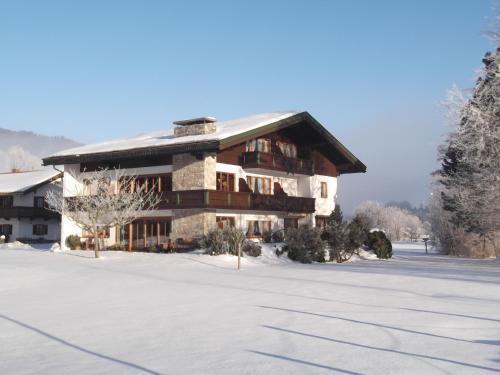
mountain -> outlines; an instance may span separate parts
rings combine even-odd
[[[41,163],[41,158],[61,150],[78,146],[81,144],[70,139],[58,136],[55,137],[43,135],[28,131],[16,131],[0,128],[0,172],[8,172],[13,166],[20,169],[36,169],[40,167]]]

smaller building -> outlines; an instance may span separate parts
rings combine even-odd
[[[29,243],[36,242],[55,242],[60,240],[60,226],[61,218],[58,213],[48,210],[45,203],[45,194],[52,189],[62,190],[61,183],[62,173],[50,168],[40,170],[21,172],[0,173],[0,236],[4,235],[9,242],[18,241]]]

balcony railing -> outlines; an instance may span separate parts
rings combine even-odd
[[[258,168],[282,171],[284,171],[290,174],[295,174],[314,175],[314,167],[312,161],[304,159],[287,157],[282,155],[272,153],[260,152],[244,152],[242,160],[243,164],[243,168]]]
[[[224,209],[247,210],[278,211],[282,211],[302,213],[313,213],[315,210],[315,199],[313,198],[286,196],[287,195],[273,195],[257,194],[246,192],[229,192],[213,190],[190,190],[188,191],[182,191],[166,192],[162,193],[162,199],[157,209],[164,209],[189,208],[213,208]]]
[[[58,218],[61,216],[57,213],[43,208],[30,207],[14,206],[15,207],[4,208],[0,208],[0,218],[42,218],[47,219],[54,218]]]

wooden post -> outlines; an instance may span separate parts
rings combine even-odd
[[[241,244],[238,244],[238,270],[240,270],[241,264]]]
[[[158,219],[156,223],[157,227],[157,245],[159,248],[160,244],[160,222]]]
[[[129,225],[129,228],[128,251],[131,251],[132,249],[133,232],[133,225],[131,222]]]

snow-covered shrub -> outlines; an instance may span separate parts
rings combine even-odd
[[[371,231],[368,235],[365,245],[369,247],[377,256],[379,258],[383,259],[387,259],[392,257],[392,245],[387,237],[384,232],[380,231]]]
[[[79,236],[77,235],[69,235],[68,237],[67,235],[65,242],[66,246],[73,250],[81,249],[81,241]]]
[[[311,263],[312,261],[321,262],[325,262],[325,243],[321,238],[321,231],[317,228],[312,228],[308,226],[302,226],[298,228],[287,228],[285,236],[285,245],[282,251],[287,251],[290,259],[304,263]]]
[[[246,255],[254,257],[257,257],[261,255],[262,251],[262,249],[260,245],[253,241],[246,241],[243,246],[243,251]]]
[[[339,263],[347,261],[353,256],[361,246],[365,240],[367,231],[364,227],[362,221],[356,219],[349,222],[343,220],[343,215],[339,205],[336,205],[334,210],[328,219],[326,231],[324,232],[322,236],[327,242],[329,246],[330,260]]]
[[[225,242],[226,240],[228,251],[234,255],[238,255],[238,250],[242,251],[241,250],[243,245],[246,240],[246,236],[244,231],[235,227],[227,227],[223,232]]]
[[[125,250],[125,246],[124,244],[116,243],[115,244],[108,246],[107,249],[108,250],[122,251]]]
[[[284,231],[280,229],[272,233],[272,242],[275,243],[280,243],[284,242]]]
[[[264,231],[262,234],[262,241],[265,243],[271,243],[272,241],[272,232],[270,231]]]
[[[227,242],[223,230],[218,228],[205,234],[200,242],[200,246],[205,249],[205,253],[212,255],[219,255],[227,253],[228,249]]]

